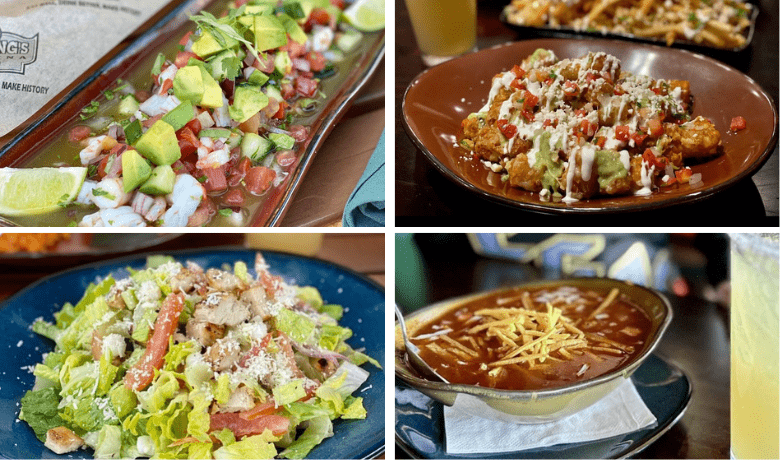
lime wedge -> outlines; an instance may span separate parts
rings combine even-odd
[[[24,169],[0,168],[0,215],[17,216],[41,214],[53,211],[72,202],[77,196],[84,181],[87,173],[87,168],[83,167],[51,168],[46,167]]]
[[[384,13],[385,0],[357,0],[342,13],[349,23],[359,30],[367,32],[377,31],[383,29],[385,25],[385,11]]]

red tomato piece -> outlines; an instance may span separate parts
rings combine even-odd
[[[198,55],[190,51],[182,51],[178,52],[174,61],[174,64],[179,68],[186,66],[190,59],[196,59],[200,60]]]
[[[295,82],[295,89],[297,93],[304,97],[311,98],[317,93],[318,83],[317,81],[301,76],[299,76]]]
[[[538,104],[539,100],[539,98],[531,93],[530,91],[526,91],[524,94],[523,107],[527,110],[533,109]]]
[[[640,146],[648,136],[648,135],[641,132],[641,131],[637,131],[633,133],[632,133],[630,137],[634,141],[637,146]]]
[[[527,72],[518,65],[514,65],[512,69],[511,70],[515,75],[517,78],[521,78],[525,77],[526,73]]]
[[[199,139],[189,127],[185,126],[177,132],[178,143],[181,153],[181,158],[185,158],[197,152],[197,150],[200,145]]]
[[[85,126],[77,126],[72,129],[69,133],[68,138],[69,141],[74,143],[86,139],[91,133],[91,129],[89,126]]]
[[[517,90],[523,90],[527,89],[527,87],[524,81],[518,78],[514,80],[510,83],[510,87]]]
[[[238,439],[248,436],[259,434],[268,429],[276,436],[284,435],[288,431],[290,420],[280,415],[273,414],[267,415],[261,415],[249,420],[242,418],[241,413],[216,413],[211,415],[209,432],[219,431],[227,427],[235,436]]]
[[[500,119],[496,121],[496,125],[503,135],[508,139],[509,139],[515,136],[517,132],[517,128],[504,119]]]
[[[739,116],[732,118],[730,125],[730,130],[733,131],[738,131],[742,130],[746,128],[746,121],[742,116]]]
[[[574,97],[578,95],[580,91],[580,89],[576,82],[568,80],[564,82],[563,89],[564,95],[570,97]]]
[[[124,379],[124,385],[131,390],[139,391],[145,389],[152,381],[154,377],[154,371],[160,369],[164,363],[164,357],[167,352],[169,340],[173,333],[178,328],[178,320],[184,306],[184,295],[180,293],[172,293],[166,297],[161,306],[160,311],[156,320],[151,338],[147,341],[144,353],[140,360],[129,369]]]
[[[652,119],[648,121],[648,130],[649,134],[655,138],[659,137],[664,134],[664,129],[662,123],[660,119]]]
[[[306,56],[306,58],[310,64],[310,68],[312,72],[319,72],[325,69],[326,65],[326,59],[322,53],[317,51],[310,51]]]
[[[245,201],[245,197],[243,191],[237,188],[229,190],[222,198],[222,202],[227,206],[232,207],[242,207]]]
[[[181,39],[180,38],[179,45],[184,46],[186,46],[187,42],[189,41],[190,37],[193,33],[192,31],[188,31]]]
[[[615,133],[616,139],[623,142],[627,142],[629,138],[629,127],[625,125],[620,125],[615,127]]]
[[[260,195],[264,192],[269,189],[276,175],[276,172],[264,166],[258,166],[248,169],[245,179],[245,186],[247,190],[254,195]]]
[[[691,169],[689,167],[685,167],[685,168],[675,171],[675,175],[678,182],[682,183],[686,183],[689,182],[690,178],[691,177],[693,173]]]
[[[188,219],[187,226],[194,227],[200,227],[206,224],[216,212],[216,207],[213,202],[209,197],[202,200],[199,206],[190,218]]]

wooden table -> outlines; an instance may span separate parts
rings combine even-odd
[[[363,274],[383,285],[385,280],[384,247],[384,234],[339,234],[329,233],[324,236],[321,247],[315,257],[341,265]],[[47,275],[85,263],[85,259],[74,259],[77,263],[70,263],[60,260],[55,263],[43,264],[22,264],[0,263],[0,300],[4,300],[28,285]],[[229,234],[200,233],[196,234],[186,234],[160,245],[130,253],[153,252],[163,253],[176,250],[222,246],[244,245],[244,234],[238,233]],[[127,255],[126,254],[101,258],[93,258],[89,260],[93,262],[105,259]]]
[[[667,293],[672,303],[674,318],[655,352],[679,365],[691,381],[693,392],[690,403],[682,419],[666,433],[643,451],[635,458],[729,458],[730,434],[730,368],[729,364],[730,352],[728,313],[723,308],[694,297],[681,298]],[[531,266],[509,261],[487,259],[476,256],[466,244],[457,249],[453,243],[444,250],[420,249],[427,279],[424,302],[428,304],[453,297],[542,278],[544,274]],[[410,458],[403,450],[396,446],[396,458]]]
[[[440,174],[415,146],[407,135],[402,125],[400,111],[404,91],[415,76],[425,69],[413,33],[404,1],[396,0],[396,171],[395,182],[396,196],[395,207],[398,226],[444,225],[451,226],[471,225],[474,221],[484,225],[504,225],[508,222],[517,222],[523,225],[542,225],[559,223],[593,225],[593,219],[588,217],[577,218],[542,215],[519,210],[490,202],[464,190]],[[723,210],[728,210],[729,216],[738,219],[741,225],[778,225],[779,155],[776,147],[771,157],[754,176],[697,204],[680,206],[656,211],[631,214],[632,221],[655,225],[659,222],[685,222],[700,225],[722,225]],[[745,73],[759,83],[778,105],[778,3],[773,0],[756,0],[760,12],[752,45],[740,54],[721,53],[714,56]],[[532,35],[520,35],[499,21],[499,13],[509,0],[478,0],[478,48],[482,49],[509,41],[536,37]],[[625,225],[625,215],[598,218],[600,224]]]

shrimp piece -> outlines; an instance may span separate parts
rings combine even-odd
[[[330,47],[333,41],[334,37],[334,32],[329,27],[323,26],[314,26],[312,35],[311,46],[313,51],[317,51],[322,52],[327,51]]]
[[[196,163],[196,167],[202,170],[212,168],[217,168],[227,163],[230,159],[230,154],[227,146],[221,149],[215,150],[206,154],[201,157],[201,148],[198,149],[199,160]]]
[[[130,199],[131,195],[124,192],[123,182],[121,178],[104,178],[89,193],[91,201],[101,209],[117,208],[127,203]]]
[[[164,213],[162,225],[168,227],[185,227],[190,217],[197,209],[201,201],[206,195],[205,189],[194,177],[188,174],[180,174],[176,179],[172,193],[166,196],[167,200],[171,205],[169,209]]]
[[[104,209],[96,213],[85,216],[79,224],[80,227],[145,227],[146,224],[142,216],[134,212],[130,206],[122,206],[115,209]]]
[[[117,140],[107,135],[100,135],[102,136],[93,137],[86,139],[87,145],[84,149],[81,150],[79,154],[82,165],[87,165],[95,162],[102,151],[111,149],[117,144]]]
[[[139,108],[142,113],[151,117],[169,112],[181,104],[181,101],[173,95],[163,95],[155,94],[141,104]]]
[[[77,204],[89,205],[93,203],[91,199],[92,195],[92,191],[98,184],[98,182],[90,180],[85,180],[79,192],[79,194],[76,200]]]

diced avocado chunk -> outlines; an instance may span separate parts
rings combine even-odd
[[[254,46],[258,52],[274,49],[287,44],[287,32],[284,26],[279,19],[271,15],[259,15],[254,17],[254,23],[252,27],[252,31],[254,35]]]
[[[533,53],[529,59],[529,63],[533,65],[536,62],[541,59],[547,58],[551,55],[551,51],[541,48],[537,48]]]
[[[270,133],[268,136],[278,150],[289,149],[293,147],[295,143],[295,139],[288,135],[281,133]]]
[[[194,110],[192,103],[188,100],[184,100],[181,104],[163,116],[162,120],[171,125],[176,132],[183,127],[196,116]]]
[[[282,14],[277,17],[283,25],[287,33],[291,39],[300,44],[304,44],[308,38],[304,31],[292,17],[287,14]],[[301,12],[302,15],[302,9]]]
[[[201,75],[204,85],[204,91],[203,96],[200,101],[200,105],[204,107],[217,108],[223,106],[223,96],[222,89],[213,77],[205,69],[200,68]]]
[[[627,176],[627,171],[622,161],[618,152],[614,150],[596,150],[596,160],[598,175],[598,182],[601,190],[607,189],[612,182]]]
[[[223,35],[219,38],[222,38],[225,44],[223,45],[215,38],[209,30],[202,30],[200,36],[192,45],[192,52],[193,52],[202,58],[206,58],[223,50],[235,47],[239,43],[234,39]]]
[[[126,94],[121,100],[119,104],[118,111],[119,115],[125,117],[131,116],[141,108],[139,103],[133,94]]]
[[[306,15],[304,11],[299,2],[295,1],[289,1],[282,4],[282,9],[284,13],[294,20],[305,19]]]
[[[273,143],[268,139],[264,138],[257,134],[253,133],[246,133],[241,143],[241,151],[242,155],[248,157],[252,162],[257,163],[263,160],[263,159],[273,148]]]
[[[140,190],[143,193],[151,195],[164,195],[172,193],[175,181],[175,173],[170,165],[161,165],[153,169],[148,179],[141,185]]]
[[[261,86],[268,82],[269,78],[266,74],[260,71],[255,69],[250,75],[247,81],[254,85]]]
[[[171,165],[181,157],[181,153],[175,131],[171,125],[162,120],[158,120],[139,138],[135,146],[139,153],[156,165]]]
[[[245,13],[249,15],[265,14],[269,14],[273,13],[274,9],[273,5],[269,3],[263,4],[251,5],[247,5],[245,9]]]
[[[150,176],[152,169],[145,159],[135,150],[129,149],[122,153],[122,175],[124,192],[129,193],[137,187],[145,182]]]
[[[176,73],[173,82],[173,86],[174,94],[179,100],[184,101],[190,100],[199,103],[203,97],[204,91],[204,84],[200,67],[188,65],[179,69]]]
[[[276,53],[274,60],[275,69],[283,75],[286,75],[290,73],[292,69],[292,61],[287,51],[280,51]]]
[[[210,128],[208,129],[204,129],[199,132],[199,137],[207,137],[215,139],[221,138],[226,139],[231,136],[231,130],[224,128]]]
[[[557,153],[554,155],[550,147],[550,139],[551,135],[549,131],[545,131],[537,136],[542,136],[539,140],[539,150],[536,155],[536,162],[533,167],[543,171],[542,182],[543,187],[557,189],[558,185],[558,179],[561,175],[563,171],[563,161],[558,158]]]
[[[265,87],[265,93],[269,98],[273,98],[277,100],[278,102],[282,102],[284,100],[278,87],[272,86],[268,85],[270,86]]]
[[[234,93],[234,99],[233,103],[229,108],[229,113],[232,119],[239,123],[243,123],[268,105],[268,98],[261,90],[258,86],[248,84],[237,87]]]

